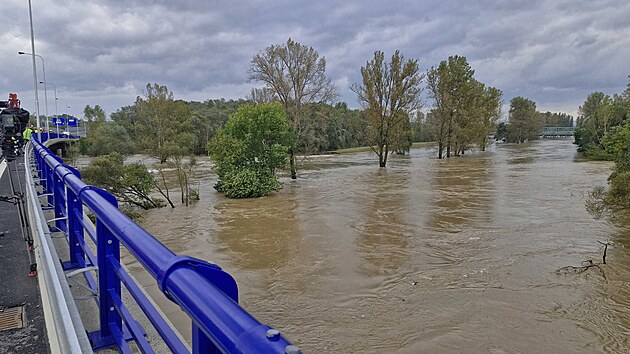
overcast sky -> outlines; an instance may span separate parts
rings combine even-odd
[[[132,104],[148,82],[169,86],[176,98],[201,101],[213,98],[241,98],[260,83],[248,81],[248,69],[253,55],[268,46],[285,42],[289,37],[314,48],[327,59],[327,73],[339,87],[340,100],[358,108],[356,97],[348,87],[360,79],[359,69],[378,49],[389,55],[398,48],[408,58],[418,58],[423,71],[454,54],[467,56],[480,82],[502,89],[505,103],[517,95],[533,99],[541,111],[562,111],[574,114],[590,92],[619,93],[625,89],[630,71],[630,0],[583,0],[375,1],[323,1],[117,0],[32,0],[36,53],[44,57],[47,81],[57,86],[59,114],[68,105],[70,113],[81,116],[84,105],[101,105],[108,114],[125,105]],[[0,21],[0,99],[5,99],[9,92],[17,92],[25,109],[35,112],[31,56],[17,55],[18,51],[31,52],[28,9],[26,0],[3,0]],[[49,84],[48,112],[55,114],[54,94]],[[44,92],[40,89],[40,112],[45,115]],[[38,79],[42,81],[41,62],[38,58]]]

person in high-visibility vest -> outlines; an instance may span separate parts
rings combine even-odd
[[[28,127],[24,130],[24,131],[22,135],[23,139],[27,142],[30,141],[32,133],[34,132],[32,125]]]

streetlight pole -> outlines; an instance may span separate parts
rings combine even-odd
[[[39,107],[38,86],[37,74],[36,69],[36,62],[35,57],[33,54],[32,59],[33,73],[33,78],[35,94],[36,107],[37,119],[36,118],[37,123],[38,137],[41,142],[41,127]],[[28,1],[29,7],[30,30],[31,38],[31,49],[32,53],[35,54],[34,32],[33,28],[33,24],[32,7],[31,0]]]
[[[48,83],[40,81],[41,84],[42,82],[45,86],[48,85],[52,85],[54,89],[55,101],[55,115],[57,118],[58,114],[57,103],[58,99],[57,96],[57,92],[56,85],[52,83]],[[59,134],[59,130],[58,125],[56,125],[56,129],[57,135]]]
[[[42,62],[43,76],[43,82],[41,81],[39,82],[44,84],[45,97],[45,101],[46,123],[46,131],[49,132],[49,119],[47,95],[46,82],[45,62],[44,58],[40,55],[25,52],[19,51],[18,54],[21,55],[28,55],[35,56],[40,58]]]
[[[77,126],[77,136],[78,134],[78,122],[77,118],[72,115],[71,108],[68,104],[68,103],[64,98],[65,105],[67,109],[66,120],[66,131],[68,132],[68,136],[70,135],[71,129],[69,123],[69,119],[72,118],[74,119]]]
[[[59,99],[64,102],[64,110],[66,115],[70,114],[69,113],[69,109],[72,108],[68,105],[68,101],[65,99]]]
[[[65,119],[66,125],[65,126],[66,130],[64,130],[69,132],[68,123],[68,119],[70,116],[70,114],[69,109],[72,108],[68,105],[68,101],[65,99],[59,99],[64,102],[64,104]]]

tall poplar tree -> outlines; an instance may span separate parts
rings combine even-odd
[[[275,93],[287,113],[289,121],[289,126],[295,137],[297,142],[303,138],[305,124],[302,121],[306,115],[304,111],[310,103],[330,101],[337,97],[337,88],[325,74],[326,66],[326,60],[314,49],[301,44],[289,38],[285,44],[272,45],[255,55],[251,62],[249,71],[250,79],[264,82],[267,87]],[[296,143],[289,147],[289,160],[292,179],[297,178],[297,173],[295,157]]]
[[[481,119],[481,129],[478,137],[479,145],[479,149],[484,152],[486,148],[487,138],[490,133],[495,130],[496,124],[502,113],[502,92],[500,89],[493,87],[486,87],[483,96],[483,107]]]
[[[438,158],[447,157],[451,157],[452,152],[456,150],[454,147],[459,128],[458,123],[465,108],[465,100],[474,80],[474,72],[468,63],[465,57],[457,56],[452,56],[446,61],[442,61],[438,67],[432,67],[427,74],[430,93],[435,102],[434,106],[435,124],[434,128],[436,137],[438,144]]]
[[[434,101],[431,121],[435,138],[438,144],[438,158],[458,156],[476,144],[481,150],[485,150],[488,133],[492,130],[501,113],[501,91],[493,87],[488,87],[474,78],[474,71],[465,57],[456,55],[448,58],[436,67],[432,67],[427,73],[430,96]]]
[[[544,116],[536,111],[536,103],[526,98],[518,96],[512,99],[510,103],[509,118],[507,133],[507,138],[509,142],[521,143],[530,140],[538,138],[542,130],[544,123]]]
[[[137,97],[135,104],[136,115],[138,120],[136,135],[145,149],[153,154],[163,163],[180,147],[181,140],[179,135],[189,132],[192,128],[188,126],[190,111],[185,102],[181,101],[174,101],[173,94],[166,86],[155,84],[147,84],[144,94],[145,98]],[[185,140],[192,144],[194,137],[191,133],[189,137]]]
[[[359,101],[366,111],[368,123],[370,127],[368,134],[369,142],[374,152],[378,155],[380,168],[386,166],[388,156],[392,149],[394,133],[406,128],[405,123],[408,123],[410,114],[421,107],[420,95],[423,90],[421,84],[425,75],[419,71],[418,61],[414,59],[406,60],[397,49],[392,56],[390,62],[386,61],[383,51],[376,51],[372,60],[368,61],[365,66],[361,68],[362,84],[353,84],[351,88],[358,96]]]

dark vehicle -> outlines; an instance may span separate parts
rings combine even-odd
[[[5,158],[9,161],[13,160],[19,151],[23,142],[22,135],[22,131],[27,127],[30,117],[30,113],[20,107],[20,102],[16,95],[18,94],[10,93],[8,101],[0,101],[0,137],[2,153]]]

